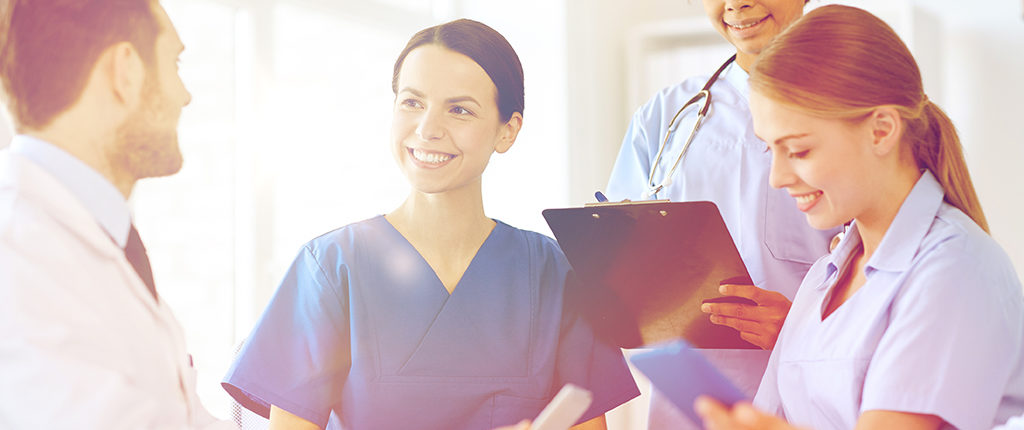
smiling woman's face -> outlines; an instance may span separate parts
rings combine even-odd
[[[775,37],[803,14],[805,0],[704,0],[703,3],[706,14],[714,27],[729,43],[737,48],[737,62],[748,71],[749,67],[760,53]]]
[[[873,131],[868,122],[854,123],[846,120],[820,118],[797,111],[754,91],[749,97],[755,132],[765,142],[773,157],[769,182],[774,188],[785,188],[794,198],[799,209],[804,212],[810,225],[819,229],[831,228],[860,217],[874,206],[885,184],[881,183],[879,158],[873,150]]]
[[[514,134],[509,139],[507,123],[502,123],[496,100],[497,89],[487,73],[469,57],[435,44],[426,44],[411,51],[402,64],[397,87],[392,126],[392,152],[399,166],[415,190],[426,193],[440,193],[479,183],[491,155],[495,152],[505,152],[514,140]],[[516,113],[510,121],[521,120],[520,114]]]

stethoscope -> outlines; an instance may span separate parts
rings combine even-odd
[[[651,167],[646,190],[643,194],[644,199],[655,197],[657,193],[672,184],[672,175],[679,165],[688,148],[692,142],[697,131],[705,119],[711,104],[711,94],[710,89],[720,75],[735,59],[737,55],[733,55],[725,62],[719,68],[708,80],[700,92],[695,95],[678,110],[670,122],[656,156]],[[683,112],[693,104],[699,107],[696,121],[683,147],[671,168],[663,177],[662,181],[656,183],[654,179],[656,171],[668,142],[678,126],[677,120]]]

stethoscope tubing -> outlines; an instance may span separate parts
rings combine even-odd
[[[652,164],[648,179],[648,189],[644,194],[645,198],[653,197],[672,183],[672,175],[676,171],[693,140],[698,130],[703,123],[708,113],[711,103],[711,94],[710,89],[725,69],[734,62],[737,55],[733,55],[721,65],[718,69],[708,80],[702,89],[688,101],[675,113],[668,126],[655,158]],[[686,109],[695,104],[699,104],[700,107],[697,114],[697,119],[680,152],[673,164],[660,183],[655,183],[654,178],[656,171],[668,142],[678,125],[677,120]]]

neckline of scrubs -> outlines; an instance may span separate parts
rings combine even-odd
[[[855,241],[846,252],[839,261],[843,261],[842,265],[838,267],[828,276],[823,284],[827,289],[820,304],[819,313],[819,322],[824,324],[831,320],[837,320],[836,314],[839,314],[843,309],[852,307],[847,305],[855,301],[860,294],[870,284],[870,280],[867,276],[863,285],[862,285],[841,303],[834,308],[831,312],[826,314],[827,310],[833,299],[839,284],[843,277],[844,270],[854,270],[856,267],[850,267],[853,263],[854,258],[861,253],[858,250],[860,243],[858,235]],[[857,234],[855,229],[852,227],[848,233]]]
[[[474,267],[482,254],[491,246],[490,244],[497,235],[499,228],[504,228],[504,223],[498,220],[491,218],[495,225],[477,250],[450,293],[447,289],[436,272],[436,271],[410,241],[388,221],[384,215],[378,215],[379,221],[383,223],[389,231],[397,237],[397,241],[407,248],[408,251],[416,255],[424,266],[428,268],[433,277],[433,283],[446,298],[454,295],[454,291],[459,290],[467,276]]]

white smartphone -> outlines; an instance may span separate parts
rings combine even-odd
[[[576,423],[591,404],[592,400],[592,392],[567,382],[562,388],[539,414],[530,426],[530,430],[567,430]]]

